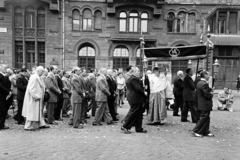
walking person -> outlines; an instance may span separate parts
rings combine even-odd
[[[194,82],[192,78],[193,73],[191,68],[187,68],[189,69],[186,69],[186,75],[183,81],[184,88],[183,93],[183,100],[184,102],[181,117],[181,122],[190,122],[187,120],[188,114],[188,110],[190,109],[192,119],[192,123],[197,123],[199,117],[197,107],[195,103],[195,97],[196,95],[195,90],[195,86]]]
[[[54,117],[56,121],[63,121],[63,119],[61,117],[62,110],[63,104],[63,94],[64,88],[62,80],[63,72],[59,70],[57,74],[55,75],[57,82],[58,87],[61,92],[58,96],[57,106],[54,111]]]
[[[236,84],[237,92],[239,92],[240,86],[240,74],[236,81]]]
[[[213,137],[214,135],[210,132],[209,128],[210,124],[210,112],[212,111],[213,103],[212,101],[213,95],[214,94],[212,89],[208,87],[210,86],[209,85],[207,81],[209,80],[209,73],[206,71],[202,71],[200,75],[201,75],[201,80],[198,82],[197,87],[198,105],[198,109],[200,116],[198,121],[192,132],[193,135],[197,137],[201,137],[206,136]]]
[[[8,100],[11,96],[12,95],[11,88],[10,86],[9,88],[9,82],[8,82],[6,77],[5,76],[6,69],[7,67],[6,65],[0,64],[0,130],[7,129],[9,129],[9,127],[5,125],[5,122],[8,110]]]
[[[174,79],[173,84],[174,85],[173,92],[175,99],[174,103],[173,116],[181,116],[177,113],[179,112],[179,108],[182,112],[183,104],[183,92],[184,88],[183,83],[183,75],[184,77],[183,71],[178,71],[177,73],[177,77]]]
[[[50,72],[48,74],[46,82],[47,86],[47,91],[50,95],[50,98],[47,104],[47,117],[48,124],[55,125],[59,124],[56,121],[55,123],[54,115],[54,111],[57,106],[58,99],[58,95],[62,94],[61,93],[60,88],[59,90],[57,79],[56,81],[55,73],[56,75],[58,70],[57,66],[51,66],[50,68]]]
[[[121,128],[124,132],[124,133],[128,134],[131,133],[130,130],[131,129],[134,124],[136,132],[143,133],[147,133],[147,130],[144,130],[142,127],[143,113],[143,105],[145,97],[147,94],[147,92],[144,92],[144,89],[142,81],[139,79],[140,75],[140,72],[138,67],[132,67],[133,72],[129,79],[128,79],[126,83],[128,91],[127,94],[127,99],[130,105],[130,109],[128,113],[123,122],[123,126]]]
[[[97,77],[96,90],[96,96],[95,96],[97,104],[97,108],[95,118],[93,123],[91,124],[94,126],[101,125],[102,118],[104,118],[104,121],[108,123],[106,124],[113,124],[111,114],[110,116],[109,109],[107,99],[111,94],[109,91],[109,87],[106,80],[107,72],[106,68],[101,68],[99,72],[100,74],[98,78]]]
[[[49,128],[49,126],[45,124],[43,113],[44,101],[45,87],[44,83],[41,78],[40,78],[44,71],[44,69],[42,66],[38,66],[40,67],[37,67],[34,73],[30,78],[26,91],[26,93],[24,99],[22,115],[26,118],[26,122],[24,128],[25,130],[29,131],[33,131],[37,129],[44,128]]]
[[[17,90],[17,95],[18,107],[17,118],[17,122],[19,125],[24,124],[24,117],[22,116],[23,100],[24,102],[25,93],[27,88],[28,82],[28,80],[26,76],[27,76],[27,70],[25,69],[21,69],[20,74],[19,72],[19,76],[16,82]]]

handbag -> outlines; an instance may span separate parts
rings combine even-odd
[[[48,102],[50,98],[50,94],[49,93],[45,91],[44,96],[44,102]]]

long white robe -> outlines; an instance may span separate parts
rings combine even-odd
[[[44,100],[45,87],[44,83],[37,73],[34,73],[30,78],[26,91],[23,106],[23,108],[22,115],[27,118],[26,119],[25,129],[29,127],[29,122],[33,121],[38,122],[40,122],[40,126],[44,126],[45,124],[43,116],[43,112]]]

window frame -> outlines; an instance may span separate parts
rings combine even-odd
[[[121,11],[119,14],[119,32],[127,32],[127,13],[125,11]],[[121,30],[121,25],[123,21],[125,23],[124,30]],[[121,17],[122,12],[123,13],[126,15],[123,17]]]
[[[83,11],[82,26],[82,30],[85,31],[92,31],[93,27],[92,16],[92,10],[88,8],[84,9]],[[85,13],[83,12],[87,10],[89,10],[91,15],[91,18],[88,18],[84,17],[87,15],[83,14]],[[85,29],[85,25],[86,23],[86,27]],[[89,24],[90,22],[90,26]]]
[[[73,9],[72,12],[72,31],[80,31],[81,26],[80,28],[81,25],[80,22],[81,17],[80,19],[80,11],[77,9]],[[77,14],[79,19],[73,19],[75,18],[74,13],[74,12],[78,12],[78,14],[76,13]],[[74,26],[75,26],[74,23],[75,21],[78,22],[78,28],[75,29]]]
[[[134,33],[140,32],[139,31],[139,13],[138,12],[134,10],[135,11],[131,11],[129,14],[129,19],[128,17],[129,21],[128,19],[129,23],[128,25],[129,27],[129,32]],[[132,14],[138,14],[136,16],[130,15]],[[132,28],[131,25],[131,20],[132,22]]]
[[[149,14],[146,12],[142,12],[144,13],[141,13],[140,20],[140,24],[141,32],[143,33],[147,33],[148,31],[148,24]],[[145,20],[146,24],[146,31],[144,31],[142,25],[143,27],[143,23]],[[148,16],[146,17],[147,18],[143,17],[143,14],[146,14]]]
[[[95,68],[96,56],[96,49],[91,45],[87,44],[79,48],[78,57],[79,66],[81,67],[85,67],[87,69]],[[80,55],[81,50],[83,49],[86,48],[86,55]],[[94,52],[94,55],[90,55],[88,54],[89,52],[90,47]],[[86,62],[85,61],[85,66],[81,66],[80,63],[81,60],[85,60]],[[93,65],[88,65],[91,64],[93,63],[89,62],[90,61],[92,60],[94,61]]]

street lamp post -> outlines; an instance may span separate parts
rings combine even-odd
[[[216,59],[213,65],[213,79],[212,88],[214,85],[215,79],[217,74],[219,71],[219,67],[220,65],[217,59]]]
[[[144,66],[144,57],[145,57],[144,53],[144,49],[143,49],[145,44],[144,37],[141,33],[140,41],[140,45],[141,55],[140,53],[141,61],[140,70],[143,76],[144,68],[143,69]]]

